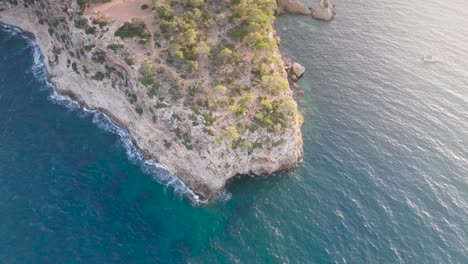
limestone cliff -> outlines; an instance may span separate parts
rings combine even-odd
[[[87,107],[104,112],[116,123],[127,130],[137,146],[149,158],[156,160],[204,199],[212,199],[233,176],[246,174],[265,175],[295,167],[303,155],[301,129],[302,120],[286,79],[286,72],[275,41],[275,34],[269,13],[261,13],[268,20],[261,30],[244,27],[259,12],[275,13],[276,3],[267,1],[269,5],[252,7],[241,4],[231,7],[217,5],[212,1],[178,1],[173,7],[160,2],[151,10],[152,1],[132,0],[95,1],[77,0],[2,0],[0,4],[0,22],[18,27],[33,34],[45,58],[45,64],[57,91]],[[191,25],[190,20],[198,21]]]

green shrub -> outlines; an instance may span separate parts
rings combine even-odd
[[[263,76],[261,79],[261,83],[263,87],[267,88],[272,94],[277,95],[282,90],[288,89],[289,85],[287,81],[287,80],[280,76]]]
[[[156,6],[156,10],[158,14],[159,17],[164,20],[170,20],[174,17],[172,9],[169,5],[165,4],[160,4]]]
[[[98,73],[97,71],[93,77],[92,77],[94,80],[101,81],[105,78],[105,76],[102,72],[98,71]]]
[[[203,130],[203,132],[207,133],[208,135],[212,136],[216,135],[214,133],[210,128],[204,127]]]
[[[156,109],[159,109],[168,107],[168,105],[163,102],[157,102],[155,106]]]
[[[127,57],[126,59],[125,57],[125,62],[130,66],[134,65],[135,61],[135,59],[131,57]]]
[[[148,87],[154,84],[153,74],[146,72],[141,74],[139,80],[141,84],[147,87]]]
[[[74,72],[79,73],[77,66],[77,64],[78,63],[74,62],[70,65],[72,65],[72,68]]]
[[[151,37],[151,35],[147,29],[145,22],[133,20],[135,21],[129,22],[125,22],[124,25],[119,28],[114,34],[114,35],[123,38],[121,39],[128,38],[138,37],[143,39],[147,39]]]
[[[165,140],[164,141],[164,147],[167,149],[169,149],[172,145],[173,144]]]
[[[93,25],[98,25],[101,29],[105,27],[106,25],[107,27],[108,22],[107,20],[99,18],[100,19],[94,19],[92,22]]]
[[[89,45],[84,45],[84,50],[88,52],[92,50],[90,49],[92,49],[96,46],[93,44]]]
[[[96,29],[97,28],[89,26],[87,27],[86,28],[85,33],[87,34],[91,34],[90,35],[95,33]]]
[[[234,148],[238,145],[240,138],[240,134],[236,127],[234,126],[227,126],[218,138],[218,140],[223,141],[223,140],[231,142],[231,147]]]
[[[143,110],[140,106],[136,106],[135,109],[136,112],[141,116],[143,112]]]
[[[83,29],[87,27],[88,26],[88,22],[87,18],[82,18],[78,19],[74,21],[74,25],[76,28]]]
[[[106,47],[110,49],[111,49],[114,53],[118,51],[116,50],[122,49],[120,48],[124,48],[124,45],[120,44],[110,44]]]
[[[84,11],[88,4],[89,0],[77,0],[77,3],[82,13]]]
[[[127,90],[126,93],[127,96],[130,103],[133,104],[136,102],[137,102],[137,96],[133,93],[132,93]]]

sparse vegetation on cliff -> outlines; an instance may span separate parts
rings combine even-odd
[[[116,31],[114,35],[123,38],[129,38],[138,37],[143,39],[148,38],[152,35],[148,32],[148,31],[145,23],[136,19],[135,19],[131,22],[125,22],[123,26],[122,26]]]
[[[290,89],[282,71],[282,62],[278,52],[278,44],[274,34],[273,23],[275,18],[276,0],[227,1],[217,2],[209,1],[154,1],[154,8],[157,14],[155,20],[160,30],[155,32],[155,45],[159,48],[162,43],[167,43],[161,50],[160,59],[173,68],[182,79],[198,79],[208,70],[210,78],[202,79],[204,83],[202,89],[196,89],[188,106],[193,107],[198,99],[207,103],[201,105],[202,111],[220,111],[224,108],[234,115],[230,117],[226,116],[237,127],[244,132],[246,127],[251,127],[258,122],[258,116],[263,114],[263,109],[258,100],[259,96],[265,97],[275,103],[275,116],[284,115],[291,110],[283,109],[283,94]],[[298,113],[293,111],[291,119],[285,119],[281,122],[263,122],[263,127],[268,126],[269,131],[280,130],[296,124]],[[214,91],[209,88],[210,84],[215,87]],[[194,88],[189,86],[184,89]]]
[[[111,114],[119,113],[114,120],[121,120],[140,147],[155,157],[199,192],[209,196],[223,187],[226,180],[238,173],[270,173],[278,169],[290,168],[298,161],[302,153],[300,126],[302,122],[287,81],[273,26],[275,18],[276,0],[178,0],[136,1],[133,7],[127,1],[124,11],[120,6],[125,2],[114,2],[106,5],[104,1],[78,0],[74,10],[68,3],[57,0],[44,0],[41,4],[34,2],[36,14],[41,25],[49,35],[46,44],[51,53],[47,55],[50,70],[60,69],[59,74],[70,70],[79,81],[79,85],[66,85],[91,107],[105,110]],[[203,173],[209,173],[208,177],[198,177]]]

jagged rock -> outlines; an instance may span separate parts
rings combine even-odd
[[[278,45],[282,44],[281,43],[281,38],[278,36],[275,37],[275,38],[277,42]]]
[[[305,68],[301,65],[298,63],[293,63],[288,60],[285,58],[283,58],[284,64],[284,68],[288,76],[289,80],[293,82],[293,84],[299,80],[301,78],[305,71]],[[297,85],[294,85],[295,88]]]
[[[280,14],[284,13],[288,13],[306,15],[311,15],[311,9],[306,6],[297,0],[277,0],[277,2],[278,10]]]
[[[305,71],[305,68],[301,65],[298,63],[293,63],[291,68],[292,74],[296,76],[298,80],[300,78],[301,78]]]
[[[46,59],[45,65],[56,91],[60,94],[78,102],[84,107],[97,110],[105,114],[116,124],[128,132],[133,142],[141,151],[145,159],[156,160],[188,187],[187,194],[192,193],[194,199],[214,199],[230,180],[237,175],[268,175],[276,171],[294,168],[303,156],[301,122],[299,115],[292,116],[290,127],[285,127],[273,133],[264,128],[260,128],[252,132],[248,131],[239,136],[246,142],[263,143],[262,147],[254,149],[249,155],[244,147],[233,148],[231,142],[221,142],[216,139],[229,125],[235,124],[233,119],[219,118],[214,110],[212,119],[218,118],[210,127],[211,135],[203,130],[202,126],[196,126],[191,118],[193,111],[177,99],[164,98],[160,99],[172,104],[153,112],[156,98],[152,99],[147,93],[148,89],[141,83],[139,70],[146,60],[156,61],[160,55],[149,56],[144,46],[131,39],[122,40],[114,35],[115,29],[121,25],[111,21],[120,21],[110,17],[106,29],[96,28],[96,33],[87,34],[85,29],[76,28],[75,21],[82,18],[92,21],[93,9],[83,13],[68,13],[71,7],[78,7],[75,0],[26,0],[4,1],[0,0],[0,9],[7,9],[0,13],[0,22],[19,27],[34,34],[38,45]],[[160,63],[161,84],[168,93],[173,84],[179,81],[177,74],[169,64]],[[204,65],[204,73],[198,76],[200,83],[205,83],[204,87],[212,87],[209,68]],[[292,89],[282,89],[280,97],[297,106],[292,97]],[[123,46],[119,52],[110,52],[109,45],[118,43]],[[189,80],[182,80],[179,89],[188,89]],[[276,66],[279,75],[285,78],[287,73]],[[204,117],[199,114],[196,121],[203,122]],[[272,56],[279,57],[279,51],[275,49]],[[252,65],[243,65],[247,68],[241,70],[248,72]],[[184,137],[189,137],[192,143],[185,141],[181,142]],[[132,56],[132,66],[125,60]],[[78,71],[73,70],[71,63],[75,64]],[[270,31],[270,37],[274,38],[274,30]],[[260,86],[250,89],[264,90]],[[141,110],[146,111],[138,113],[136,106]],[[140,12],[140,6],[134,8]],[[279,147],[275,142],[282,142]]]
[[[335,10],[335,5],[330,1],[332,0],[320,0],[312,9],[312,10],[311,14],[313,18],[326,21],[331,21],[334,17],[336,13]]]

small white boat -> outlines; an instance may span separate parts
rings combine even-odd
[[[437,58],[431,55],[424,55],[422,59],[424,61],[422,62],[430,63],[434,63],[440,61]]]

